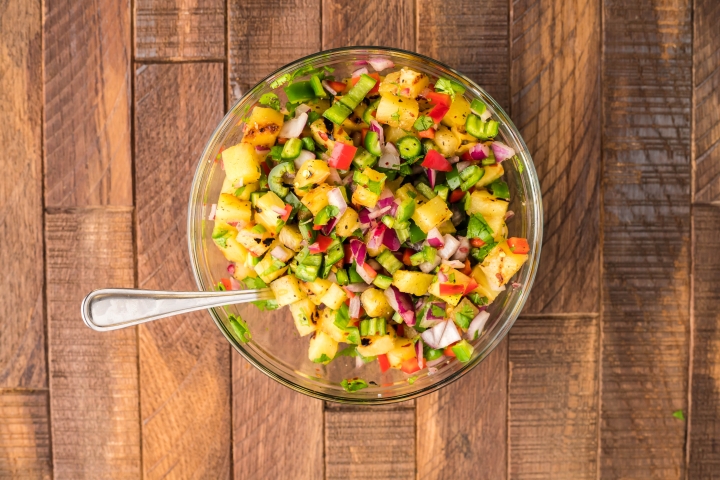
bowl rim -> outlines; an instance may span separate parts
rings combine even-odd
[[[466,75],[442,62],[422,54],[402,49],[382,46],[347,46],[326,50],[322,50],[296,59],[271,72],[246,91],[228,110],[210,136],[198,160],[190,191],[188,203],[187,235],[191,266],[197,288],[201,291],[205,291],[192,234],[195,228],[196,219],[192,213],[199,189],[200,178],[204,168],[203,160],[207,155],[219,131],[224,128],[227,120],[237,105],[282,71],[324,55],[355,52],[366,54],[389,52],[412,56],[451,71],[465,82],[482,92],[493,102],[492,106],[504,124],[508,126],[508,133],[524,150],[517,152],[518,157],[522,157],[522,167],[527,170],[533,198],[537,197],[538,201],[534,202],[534,218],[530,219],[535,233],[531,247],[530,270],[521,295],[506,320],[482,353],[456,371],[444,378],[420,389],[387,397],[370,398],[362,397],[343,397],[317,391],[289,380],[265,366],[240,347],[232,334],[219,317],[215,309],[208,309],[213,321],[231,346],[247,361],[267,376],[292,390],[320,400],[344,404],[376,406],[407,401],[436,391],[458,380],[479,365],[498,345],[505,338],[519,316],[528,298],[533,286],[541,255],[543,232],[543,209],[542,194],[538,176],[531,155],[521,135],[507,113],[487,91]]]

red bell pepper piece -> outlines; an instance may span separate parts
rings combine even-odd
[[[465,193],[461,189],[457,189],[452,191],[449,197],[450,204],[451,203],[455,203],[459,201],[464,197]]]
[[[403,253],[403,257],[402,262],[407,266],[412,266],[412,261],[411,263],[410,257],[414,254],[413,250],[409,248],[405,248],[405,249]]]
[[[465,286],[464,294],[466,295],[477,288],[478,287],[478,283],[473,279],[472,278],[466,287]],[[466,260],[466,261],[469,265],[469,261]]]
[[[376,84],[375,85],[368,93],[368,95],[376,94],[379,90],[380,80],[380,75],[377,73],[369,73],[368,75],[376,80]],[[350,83],[353,87],[359,80],[360,76],[356,76],[358,77],[352,77],[350,81]]]
[[[346,84],[341,82],[333,81],[328,80],[327,82],[328,86],[334,90],[339,93],[340,92],[344,91],[346,87]]]
[[[370,278],[373,279],[377,276],[377,272],[367,263],[369,262],[365,262],[362,267]]]
[[[402,362],[401,366],[401,370],[407,374],[411,374],[416,372],[420,370],[416,356]]]
[[[383,373],[390,369],[390,364],[386,354],[380,354],[382,355],[377,355],[377,359],[380,367],[381,372]]]
[[[485,245],[485,242],[479,238],[473,238],[470,240],[471,246],[479,248]]]
[[[421,164],[423,167],[445,172],[450,172],[452,169],[452,165],[438,152],[434,150],[429,150]]]
[[[440,123],[449,110],[449,106],[438,104],[433,107],[428,113],[428,115],[436,124]]]
[[[466,275],[470,275],[471,274],[472,268],[469,260],[467,258],[464,263],[465,265],[461,271],[462,273]],[[471,279],[471,283],[473,282]],[[467,289],[466,287],[466,291],[467,293]]]
[[[222,278],[221,281],[225,289],[225,290],[229,291],[232,290],[232,285],[229,278]]]
[[[433,105],[443,105],[449,108],[452,102],[450,95],[441,93],[433,92],[426,93],[426,97]]]
[[[333,239],[322,235],[317,235],[316,242],[312,244],[308,247],[311,254],[324,253],[333,241]]]
[[[343,245],[344,253],[344,263],[347,264],[351,264],[353,260],[352,252],[349,244],[345,244]]]
[[[443,353],[445,356],[450,357],[456,357],[456,355],[452,348],[455,344],[454,344],[447,347],[446,348]]]
[[[461,155],[461,159],[464,161],[468,161],[470,162],[474,161],[474,160],[470,154],[470,153],[466,151]]]
[[[428,129],[423,131],[419,131],[418,133],[418,137],[423,138],[435,139],[435,134],[436,133],[435,129],[431,128]]]
[[[285,213],[284,213],[279,217],[283,220],[281,221],[287,222],[288,219],[292,211],[292,205],[288,204],[286,204],[285,207]]]
[[[530,248],[526,238],[510,237],[507,241],[508,245],[513,253],[518,254],[526,254],[530,252]]]
[[[463,294],[465,291],[465,285],[461,284],[456,284],[442,283],[439,287],[439,292],[441,296],[446,295],[454,295]]]
[[[348,170],[355,155],[357,148],[353,146],[347,145],[339,142],[335,142],[331,155],[328,161],[328,166],[341,170]]]

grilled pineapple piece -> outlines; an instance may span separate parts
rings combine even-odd
[[[337,353],[338,347],[338,342],[333,339],[326,333],[318,330],[311,339],[308,350],[308,357],[312,362],[326,364],[330,362]]]
[[[443,124],[449,127],[464,127],[468,116],[471,112],[470,105],[468,101],[461,95],[456,95],[448,111],[442,120]]]
[[[383,95],[377,109],[376,117],[378,122],[386,124],[392,127],[399,127],[405,130],[411,130],[414,123],[418,118],[419,108],[417,101],[411,98],[389,95]]]
[[[302,242],[303,238],[300,232],[298,227],[295,225],[284,225],[278,234],[278,239],[282,245],[295,252],[301,251],[302,247]]]
[[[321,184],[308,192],[300,201],[311,211],[313,215],[317,215],[323,208],[329,204],[328,193],[335,187],[325,184]]]
[[[313,138],[315,142],[321,145],[327,149],[327,150],[331,151],[333,147],[335,142],[329,139],[328,130],[323,119],[321,118],[314,121],[310,126],[311,133]]]
[[[433,228],[438,226],[453,216],[445,201],[439,196],[437,196],[422,205],[417,207],[414,213],[411,217],[423,232],[427,233]]]
[[[254,146],[247,143],[241,143],[225,150],[221,153],[226,176],[229,180],[232,186],[239,187],[253,183],[258,181],[261,175],[260,165],[256,155]]]
[[[451,157],[455,155],[455,153],[460,145],[460,142],[456,136],[445,126],[441,125],[436,132],[434,140],[438,148],[439,153],[446,157]]]
[[[219,197],[216,209],[215,221],[227,223],[235,222],[241,227],[251,222],[252,214],[251,205],[249,201],[240,200],[232,194],[221,193]]]
[[[329,167],[327,163],[321,160],[307,160],[301,167],[296,174],[294,183],[295,189],[295,193],[300,197],[304,196],[311,188],[324,182],[329,177],[330,173]]]
[[[517,273],[527,259],[528,254],[516,254],[511,251],[506,241],[503,241],[496,246],[486,257],[483,261],[480,266],[486,277],[489,287],[494,290],[500,289],[504,285]]]
[[[394,311],[388,302],[387,299],[382,291],[376,288],[369,288],[362,293],[361,298],[361,302],[367,314],[372,317],[378,317],[389,318],[393,315]]]
[[[240,230],[236,235],[236,240],[256,257],[263,255],[269,248],[273,241],[272,235],[262,226],[254,225],[256,226],[248,226]]]
[[[268,108],[256,106],[245,123],[244,130],[244,136],[242,142],[254,146],[263,146],[270,147],[274,145],[284,121],[283,114],[271,108]]]
[[[347,237],[353,234],[360,226],[358,214],[352,207],[348,207],[344,214],[340,217],[336,225],[335,230],[336,234],[341,237]]]
[[[305,298],[294,303],[290,304],[289,308],[293,317],[295,325],[301,337],[302,336],[306,336],[316,331],[319,314],[314,304],[309,299]]]
[[[418,296],[421,296],[427,294],[429,288],[433,281],[434,275],[425,273],[402,270],[397,270],[393,275],[393,280],[392,284],[402,292]]]
[[[498,241],[504,237],[506,232],[505,215],[508,209],[509,202],[496,197],[486,190],[482,189],[478,189],[473,192],[470,197],[471,201],[468,211],[469,214],[481,214],[492,230],[495,241]]]
[[[298,279],[293,275],[286,275],[276,279],[269,285],[274,294],[279,306],[289,305],[303,299],[307,298],[306,294],[300,289]]]

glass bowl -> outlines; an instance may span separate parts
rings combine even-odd
[[[226,148],[239,143],[242,137],[242,121],[263,94],[272,91],[270,84],[281,76],[306,66],[334,68],[336,78],[346,77],[358,67],[354,62],[376,55],[388,56],[398,66],[405,66],[433,77],[447,77],[465,86],[467,99],[478,98],[484,102],[500,125],[498,137],[517,152],[516,156],[503,163],[512,197],[510,208],[516,215],[507,222],[510,236],[527,237],[531,250],[529,258],[513,280],[520,286],[507,288],[489,307],[490,318],[481,337],[473,342],[475,350],[470,362],[462,364],[453,359],[435,367],[436,371],[429,375],[427,367],[411,376],[393,368],[382,374],[376,362],[356,366],[356,358],[348,356],[338,357],[328,365],[312,363],[307,356],[309,337],[299,337],[287,307],[274,311],[261,311],[253,304],[211,309],[210,313],[218,328],[236,350],[248,361],[270,377],[294,390],[320,399],[344,403],[379,404],[408,400],[441,388],[463,376],[487,357],[508,332],[520,313],[528,297],[536,273],[541,249],[542,227],[542,205],[540,188],[533,162],[526,146],[515,126],[498,104],[480,87],[467,77],[435,60],[407,51],[376,47],[352,47],[326,51],[305,57],[287,65],[268,76],[243,96],[226,115],[209,140],[199,161],[191,189],[188,210],[188,239],[191,262],[198,288],[203,291],[212,291],[223,276],[227,278],[227,261],[211,239],[213,222],[207,220],[211,204],[216,203],[225,175],[216,159],[222,147]],[[248,325],[252,336],[250,343],[241,343],[229,325],[228,312],[241,315]],[[369,388],[349,393],[340,386],[342,379],[361,377],[370,384]],[[283,94],[276,91],[284,102]]]

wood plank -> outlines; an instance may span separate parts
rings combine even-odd
[[[136,479],[140,476],[140,427],[138,407],[137,333],[134,328],[102,333],[89,330],[80,319],[79,307],[84,296],[94,288],[133,287],[134,269],[132,223],[132,209],[124,207],[96,207],[81,209],[49,210],[46,216],[46,260],[48,335],[53,466],[55,478],[91,479],[95,478]]]
[[[690,0],[645,0],[638,2],[604,0],[604,147],[604,192],[602,362],[600,464],[600,478],[682,478],[685,470],[685,424],[672,417],[673,412],[687,407],[688,361],[690,213],[690,176],[691,26]]]
[[[695,174],[695,202],[720,202],[720,36],[717,32],[720,21],[720,3],[714,0],[695,0],[693,16],[693,43],[694,101],[693,107],[694,121],[693,127]]]
[[[600,62],[599,56],[600,28],[599,2],[593,0],[515,0],[512,4],[511,45],[511,108],[512,116],[531,152],[541,182],[545,220],[542,259],[525,313],[597,312],[599,308],[599,169],[601,157]]]
[[[223,115],[223,65],[216,63],[141,65],[136,70],[135,92],[136,132],[135,144],[136,174],[138,278],[139,287],[146,289],[195,290],[186,245],[186,205],[195,166],[207,140]],[[230,348],[206,312],[196,312],[139,327],[141,408],[143,448],[143,473],[146,478],[161,478],[173,474],[201,478],[227,478],[231,471],[230,364]]]
[[[45,201],[47,206],[132,205],[132,159],[131,155],[130,76],[131,47],[130,28],[130,0],[65,0],[45,3],[44,28],[45,128]]]
[[[50,435],[48,421],[48,391],[0,390],[0,478],[47,479],[52,478],[52,471],[50,447]]]
[[[506,421],[507,407],[507,339],[504,339],[486,359],[463,378],[436,392],[417,399],[417,465],[419,479],[471,478],[475,479],[500,480],[507,478],[507,425]]]
[[[720,298],[716,287],[720,284],[720,259],[717,254],[720,243],[720,206],[695,205],[693,213],[694,230],[693,239],[694,247],[693,278],[693,311],[694,319],[691,394],[692,403],[689,416],[689,454],[688,479],[707,479],[714,478],[720,470],[720,452],[717,441],[720,436],[720,313],[718,309]]]
[[[221,0],[137,0],[135,8],[135,58],[145,60],[170,59],[174,60],[220,58],[225,57],[225,2]]]
[[[361,2],[342,0],[323,0],[322,21],[322,49],[327,49],[359,45],[385,46],[399,48],[411,51],[415,50],[415,2],[408,0],[388,0],[381,2]]]
[[[295,392],[269,378],[247,362],[234,351],[232,355],[233,377],[233,429],[234,479],[263,478],[283,478],[316,479],[323,478],[323,402]],[[270,325],[275,321],[288,322],[288,313],[284,311],[276,317],[267,319]],[[298,338],[291,339],[300,342],[303,349],[307,348],[305,342]]]
[[[404,402],[381,410],[347,406],[327,409],[325,416],[325,449],[326,479],[331,480],[351,479],[386,480],[415,479],[415,445],[412,440],[415,434],[415,410],[413,402]]]
[[[496,2],[489,0],[451,0],[442,2],[417,2],[417,52],[441,61],[470,77],[489,93],[506,111],[510,105],[508,83],[509,69],[509,41],[508,30],[509,2]]]
[[[42,147],[41,5],[39,1],[11,1],[0,4],[0,126],[0,147],[6,160],[3,164],[3,174],[0,178],[0,209],[2,216],[0,223],[0,263],[3,267],[3,274],[0,280],[0,351],[0,387],[47,388],[47,376],[44,343],[43,286]]]
[[[509,366],[508,405],[510,477],[514,479],[566,479],[570,480],[595,479],[597,475],[599,325],[598,317],[519,318],[509,334]]]
[[[229,84],[230,88],[229,97],[233,103],[260,80],[278,68],[301,57],[317,52],[321,49],[321,26],[320,22],[321,0],[229,0]]]

